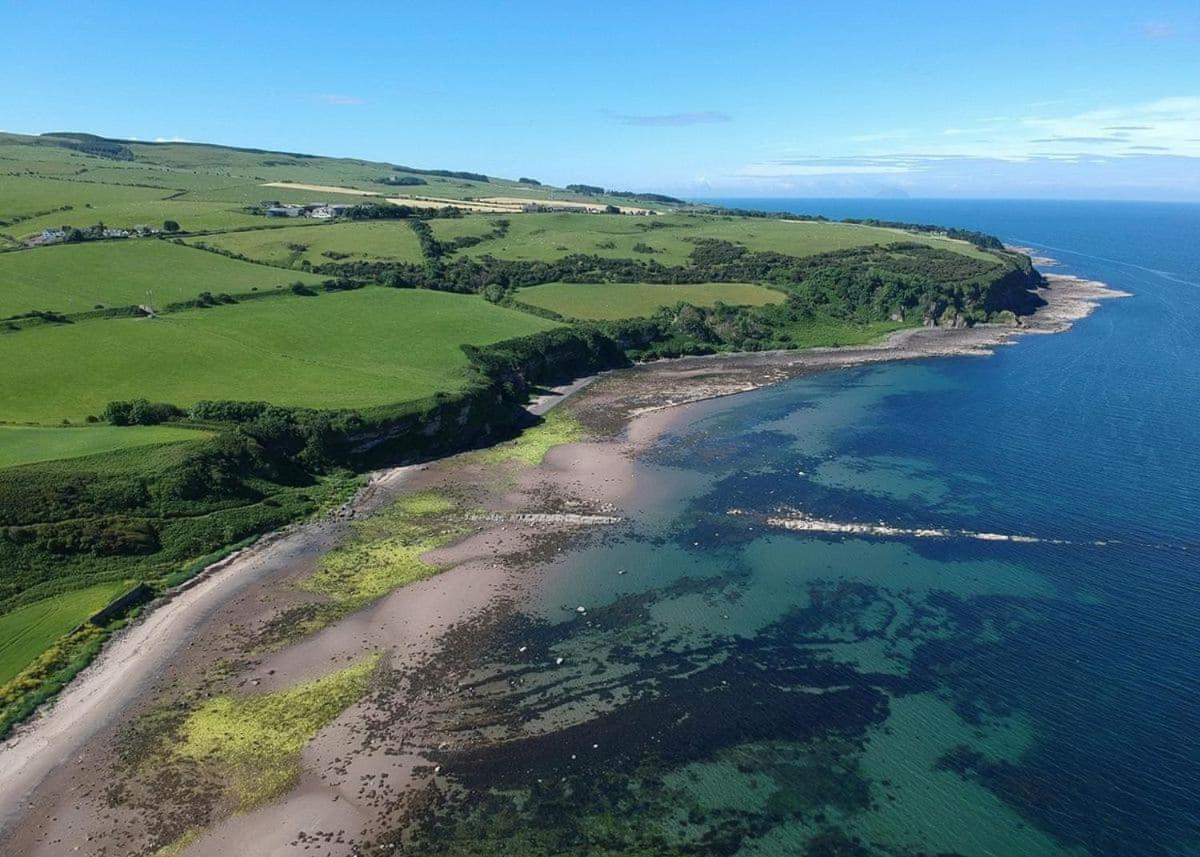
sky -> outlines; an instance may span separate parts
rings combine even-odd
[[[187,140],[383,160],[401,164],[702,197],[890,196],[1200,200],[1200,1],[1180,2],[827,2],[452,2],[206,1],[202,3],[74,0],[65,7],[27,0],[0,0],[0,50],[7,80],[0,93],[0,129],[14,132],[83,131],[121,138]]]

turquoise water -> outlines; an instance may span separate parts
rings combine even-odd
[[[1200,206],[1089,203],[770,201],[792,210],[948,223],[987,230],[1054,255],[1064,271],[1101,279],[1136,296],[1108,303],[1066,335],[1027,338],[987,359],[957,358],[832,372],[702,405],[637,465],[660,500],[626,532],[600,537],[554,564],[531,606],[495,620],[486,657],[456,718],[470,741],[440,757],[449,787],[415,830],[414,850],[474,853],[916,855],[1200,855],[1200,535],[1200,346]],[[940,537],[818,535],[779,529],[767,519],[805,515],[832,522],[940,531]],[[1029,537],[1019,542],[975,538],[976,533]]]

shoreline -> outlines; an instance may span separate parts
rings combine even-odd
[[[883,344],[803,351],[713,355],[650,363],[582,379],[541,396],[530,411],[540,414],[571,398],[575,413],[600,439],[554,447],[541,466],[518,472],[516,487],[491,487],[485,494],[493,520],[477,520],[472,534],[429,555],[449,570],[393,592],[345,619],[268,657],[242,678],[268,690],[296,680],[312,667],[363,648],[365,641],[393,648],[393,658],[414,667],[430,658],[451,629],[492,608],[497,598],[515,599],[530,582],[513,572],[530,564],[525,556],[588,529],[587,516],[618,517],[632,496],[635,470],[631,455],[685,415],[686,405],[743,392],[814,372],[879,362],[949,356],[984,356],[1026,334],[1061,332],[1091,313],[1102,300],[1125,295],[1098,282],[1048,274],[1047,304],[1017,327],[911,328],[891,334]],[[251,546],[215,563],[112,639],[98,658],[50,704],[16,729],[0,750],[0,841],[32,846],[40,841],[36,816],[63,816],[87,828],[88,812],[67,813],[76,784],[65,762],[88,754],[92,740],[112,733],[121,721],[163,692],[155,683],[162,673],[187,674],[211,640],[205,635],[243,615],[256,618],[274,607],[262,607],[260,593],[281,589],[346,535],[350,519],[377,509],[406,489],[468,482],[475,467],[482,474],[488,465],[463,463],[463,455],[377,473],[342,511],[269,534]],[[318,795],[338,803],[340,792],[306,774],[300,787],[269,806],[217,822],[188,853],[219,853],[247,835],[268,835],[284,819],[307,825]],[[306,773],[329,766],[340,745],[323,734],[304,755]],[[346,829],[369,824],[368,813],[344,817],[352,802],[347,800],[333,816]],[[404,757],[410,781],[424,758],[412,747]],[[106,757],[102,747],[96,767],[80,775],[103,781]],[[337,829],[326,813],[319,813],[321,824]],[[348,711],[344,720],[362,719]],[[405,780],[397,769],[395,786]],[[545,517],[552,507],[559,517]]]

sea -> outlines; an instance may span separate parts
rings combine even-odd
[[[1057,260],[1042,269],[1100,280],[1133,296],[1107,302],[1068,333],[1025,337],[987,357],[956,357],[834,370],[691,407],[635,464],[647,494],[631,525],[556,558],[528,603],[496,626],[495,649],[515,652],[518,640],[570,667],[535,675],[516,666],[477,698],[477,722],[509,724],[506,739],[443,755],[451,790],[411,848],[439,853],[838,855],[1118,855],[1200,855],[1200,205],[1032,201],[744,199],[715,201],[745,208],[950,225],[982,230]],[[787,527],[817,520],[823,531]]]

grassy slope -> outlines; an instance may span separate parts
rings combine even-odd
[[[68,428],[39,426],[0,426],[0,468],[39,462],[74,458],[125,449],[175,441],[196,440],[206,437],[207,432],[166,426],[139,426],[121,427],[98,425],[94,426]]]
[[[7,682],[16,675],[49,645],[103,607],[130,585],[126,581],[115,581],[66,593],[32,603],[0,616],[0,684]]]
[[[737,306],[758,306],[785,301],[784,293],[753,284],[737,283],[719,283],[672,285],[633,283],[582,284],[566,283],[552,283],[520,289],[518,299],[522,302],[558,313],[566,317],[589,320],[605,320],[649,316],[662,307],[684,302],[700,306],[711,306],[719,302]]]
[[[201,292],[247,293],[253,290],[266,291],[300,280],[310,284],[320,283],[321,278],[249,263],[151,238],[122,240],[44,247],[0,254],[0,318],[35,310],[50,310],[67,314],[90,311],[97,305],[116,307],[146,303],[146,290],[151,289],[156,308],[171,302],[195,299]]]
[[[201,399],[271,400],[277,404],[318,407],[351,407],[398,402],[460,387],[468,364],[458,345],[465,343],[480,345],[548,329],[553,322],[491,304],[478,297],[436,292],[368,288],[353,292],[282,298],[171,314],[157,319],[116,319],[37,328],[0,338],[0,361],[7,382],[0,386],[0,415],[9,420],[39,422],[76,421],[100,411],[110,400],[142,397],[187,406]]]
[[[381,260],[420,263],[423,259],[417,237],[407,223],[400,221],[377,221],[356,223],[333,223],[317,227],[299,226],[228,233],[217,236],[206,236],[197,240],[214,247],[240,254],[257,261],[294,266],[306,261],[313,265],[327,264],[334,260],[321,254],[328,252],[346,255],[342,261]]]
[[[992,257],[966,243],[933,236],[918,236],[894,230],[846,224],[676,214],[647,218],[612,215],[556,214],[511,215],[509,232],[503,239],[489,240],[459,252],[474,257],[489,255],[504,259],[549,261],[574,253],[622,259],[652,259],[666,265],[686,264],[695,245],[687,239],[713,238],[741,244],[753,251],[771,251],[800,256],[873,244],[914,241],[992,261]],[[484,234],[490,231],[489,217],[470,216],[459,221],[433,221],[434,236],[441,240],[459,234]],[[632,249],[638,244],[648,245],[655,253],[641,253]],[[473,222],[476,229],[467,232]]]

